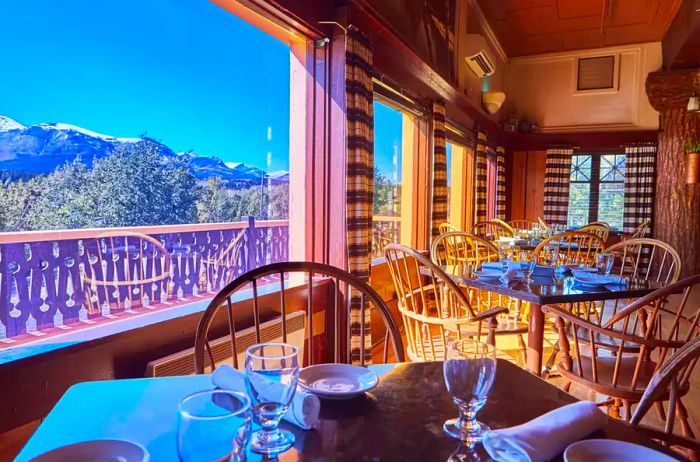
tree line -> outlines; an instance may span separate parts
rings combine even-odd
[[[130,148],[119,148],[103,158],[94,160],[91,170],[79,158],[58,168],[51,174],[16,180],[0,177],[0,231],[17,231],[116,227],[239,221],[248,216],[269,219],[288,219],[288,184],[266,187],[255,187],[233,190],[225,187],[220,178],[213,178],[203,182],[199,182],[182,159],[161,156],[157,146],[146,139]]]

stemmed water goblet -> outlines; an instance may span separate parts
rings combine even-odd
[[[509,264],[512,259],[512,254],[513,250],[510,245],[506,244],[501,244],[499,248],[499,256],[503,269],[503,271],[507,271]]]
[[[494,347],[474,340],[462,339],[448,343],[446,351],[446,358],[443,365],[443,370],[446,386],[459,410],[459,417],[445,421],[443,428],[446,433],[468,445],[472,445],[481,441],[484,433],[489,431],[489,427],[476,420],[476,414],[485,405],[494,380],[496,369],[496,356]]]
[[[534,252],[524,251],[520,252],[519,260],[520,268],[523,272],[525,277],[525,281],[529,283],[533,281],[531,277],[538,261],[537,256]]]
[[[253,414],[256,422],[263,428],[251,436],[251,451],[274,456],[289,449],[294,443],[295,439],[292,433],[278,428],[279,422],[289,407],[297,387],[299,374],[298,353],[296,346],[282,343],[267,343],[251,346],[246,352],[245,373],[246,387],[252,403]]]

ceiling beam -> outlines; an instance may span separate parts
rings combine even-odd
[[[663,66],[665,70],[674,69],[680,69],[696,67],[700,66],[700,0],[684,0],[681,5],[662,42],[663,60]]]

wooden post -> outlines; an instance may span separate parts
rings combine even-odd
[[[246,272],[256,268],[258,266],[256,257],[257,253],[257,237],[255,227],[255,216],[249,216],[247,222],[248,220],[248,226],[246,230],[247,236],[246,240],[247,242],[246,250],[247,252],[247,267],[244,272]]]

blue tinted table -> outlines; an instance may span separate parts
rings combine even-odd
[[[443,461],[460,448],[457,442],[443,433],[442,425],[445,420],[456,416],[457,410],[445,387],[441,362],[427,362],[369,366],[381,376],[379,385],[367,394],[349,401],[323,401],[320,420],[315,429],[306,432],[288,427],[296,434],[297,442],[294,448],[280,455],[280,462],[381,461]],[[209,375],[165,378],[124,380],[80,383],[69,389],[42,423],[17,458],[18,462],[26,462],[32,457],[59,446],[94,439],[116,438],[138,442],[148,449],[153,462],[177,460],[176,439],[176,408],[181,399],[191,393],[212,388]],[[520,424],[554,409],[576,401],[572,396],[509,362],[499,360],[495,380],[487,404],[479,414],[479,418],[494,429]],[[610,419],[602,430],[592,436],[628,441],[669,452],[624,423]],[[248,461],[260,461],[259,455],[249,454]],[[490,460],[479,447],[481,461]]]

